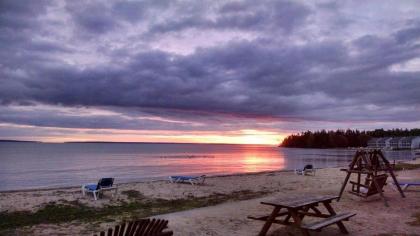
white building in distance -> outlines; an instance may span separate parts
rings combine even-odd
[[[368,147],[371,148],[377,148],[394,149],[392,150],[401,149],[420,149],[420,136],[411,136],[409,137],[391,137],[375,138],[371,138],[368,142]]]

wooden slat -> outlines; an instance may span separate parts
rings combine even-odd
[[[130,221],[127,226],[125,234],[125,236],[129,235],[133,227],[134,222]]]
[[[165,227],[166,229],[168,222],[167,220],[158,220],[158,222],[155,228],[152,232],[153,234],[157,234],[158,232],[162,232]]]
[[[118,236],[119,234],[120,226],[118,225],[116,226],[115,227],[115,228],[113,236]]]
[[[126,227],[126,223],[124,222],[123,222],[120,227],[119,235],[117,236],[124,236],[125,231]]]
[[[158,219],[155,223],[155,224],[151,230],[150,233],[152,235],[157,233],[155,232],[159,232],[163,230],[161,229],[160,229],[162,224],[166,223],[164,222],[166,221]]]
[[[139,220],[139,221],[137,230],[135,234],[137,236],[143,236],[144,234],[144,232],[146,228],[150,221],[149,219],[143,219]]]
[[[108,229],[108,234],[106,235],[110,236],[113,236],[113,229],[111,228]]]
[[[280,199],[272,200],[274,201],[261,202],[261,204],[276,206],[278,206],[288,208],[298,208],[319,203],[326,201],[330,201],[338,198],[338,196],[310,196],[306,197],[305,196],[301,197],[297,197]]]
[[[153,218],[149,223],[148,226],[144,232],[144,235],[149,235],[153,228],[155,224],[156,220],[156,219]]]
[[[312,230],[318,230],[330,225],[333,224],[340,222],[343,220],[347,220],[351,217],[357,214],[355,213],[341,213],[343,214],[338,214],[322,220],[317,222],[306,224],[302,225],[301,227],[305,229]]]

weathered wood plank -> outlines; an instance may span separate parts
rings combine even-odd
[[[341,213],[322,220],[317,222],[306,224],[302,225],[301,227],[305,229],[312,230],[318,230],[323,228],[332,224],[335,224],[344,220],[347,220],[357,214],[355,213]]]
[[[325,201],[331,201],[338,198],[338,196],[334,195],[331,195],[327,196],[304,196],[300,197],[288,198],[277,199],[270,201],[261,202],[261,204],[267,205],[278,206],[288,208],[299,208],[305,206],[312,205],[324,202]]]

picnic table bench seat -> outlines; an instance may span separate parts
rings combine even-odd
[[[329,217],[316,222],[308,223],[309,224],[304,224],[300,227],[302,228],[310,230],[319,230],[330,225],[335,224],[341,221],[346,220],[356,215],[356,213],[353,213],[349,212],[347,213],[342,213],[335,215]]]

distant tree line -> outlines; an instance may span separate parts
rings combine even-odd
[[[294,134],[289,136],[284,139],[280,146],[284,147],[303,148],[334,148],[357,147],[366,147],[369,139],[375,137],[390,137],[413,136],[420,136],[420,129],[394,129],[390,130],[378,129],[371,131],[365,131],[353,130],[347,129],[349,130],[342,130],[330,131],[322,130],[313,132],[309,131],[303,132],[299,134]]]

